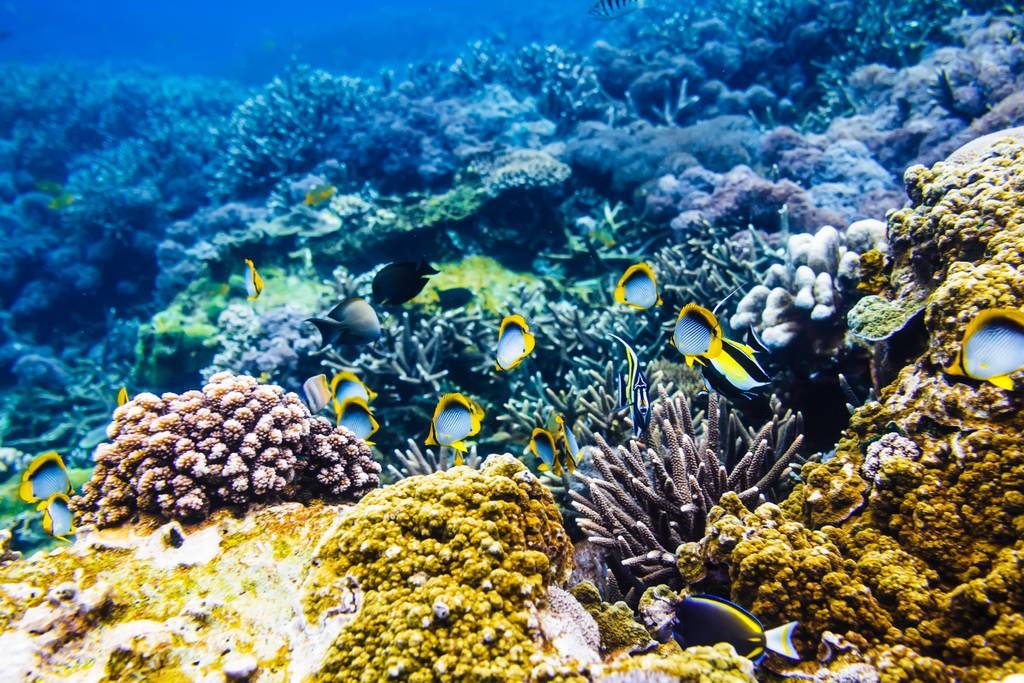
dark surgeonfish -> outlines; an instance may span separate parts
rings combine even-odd
[[[484,412],[478,404],[460,393],[447,393],[440,398],[433,415],[428,436],[425,442],[428,445],[446,446],[455,450],[454,465],[461,465],[463,461],[462,453],[469,449],[463,440],[478,433],[481,428]]]
[[[615,301],[636,309],[644,310],[663,303],[658,291],[655,273],[648,263],[638,263],[629,267],[618,281],[614,294]]]
[[[34,503],[46,500],[55,494],[70,494],[74,492],[67,469],[60,455],[55,451],[49,451],[35,457],[29,464],[22,475],[19,490],[19,496],[22,501],[28,503]]]
[[[376,313],[365,299],[358,297],[350,297],[340,303],[328,313],[326,318],[311,318],[306,321],[315,324],[321,335],[320,350],[330,345],[345,344],[359,345],[371,343],[381,336],[381,325]]]
[[[36,510],[43,512],[42,526],[47,533],[55,538],[70,543],[69,535],[75,532],[73,515],[70,509],[70,501],[67,494],[61,493],[55,493],[39,503]]]
[[[642,9],[648,5],[648,0],[597,0],[592,6],[588,13],[597,19],[610,20],[623,16],[639,9]]]
[[[425,261],[417,261],[394,262],[381,269],[375,276],[372,282],[372,288],[374,301],[381,304],[399,305],[411,300],[421,292],[431,276],[440,273]]]
[[[648,394],[649,384],[640,366],[636,353],[626,341],[613,334],[609,335],[617,340],[625,347],[628,364],[627,375],[619,374],[617,390],[618,408],[630,406],[634,436],[639,437],[647,430],[651,418]]]
[[[966,328],[960,348],[951,366],[945,369],[945,373],[986,381],[1004,390],[1012,390],[1014,385],[1010,375],[1024,368],[1024,311],[998,308],[980,311],[971,321]]]
[[[675,607],[676,617],[672,635],[683,648],[695,646],[711,646],[725,642],[731,644],[740,656],[759,661],[770,651],[792,660],[800,659],[792,640],[793,633],[798,624],[794,621],[766,631],[756,617],[737,605],[719,597],[708,595],[690,595]]]
[[[439,290],[436,291],[440,308],[443,310],[451,310],[456,308],[460,308],[468,304],[473,299],[474,295],[470,289],[464,288],[449,288],[451,289]]]

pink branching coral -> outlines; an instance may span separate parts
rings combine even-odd
[[[344,428],[335,428],[323,417],[312,417],[297,396],[274,385],[261,385],[252,377],[224,372],[213,375],[201,391],[156,395],[144,392],[116,410],[106,432],[110,441],[97,447],[95,474],[72,504],[80,522],[104,527],[118,524],[140,511],[191,522],[205,518],[211,510],[229,505],[243,505],[263,501],[323,497],[355,500],[379,485],[380,465],[373,460],[367,445]]]

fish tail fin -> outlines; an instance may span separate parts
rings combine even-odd
[[[1012,391],[1014,387],[1013,381],[1010,379],[1009,375],[1003,375],[1001,376],[993,377],[988,379],[992,384],[1000,388],[1008,391]]]
[[[800,657],[794,645],[792,638],[793,633],[799,622],[793,621],[765,632],[765,648],[788,659],[799,660]]]
[[[342,326],[337,320],[322,318],[309,318],[306,322],[311,322],[318,330],[321,336],[321,344],[319,348],[323,349],[330,345],[338,334]]]

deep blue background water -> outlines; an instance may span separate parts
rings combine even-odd
[[[252,83],[264,82],[292,58],[340,73],[374,75],[383,65],[401,70],[407,63],[433,59],[449,59],[471,40],[497,37],[513,45],[535,41],[566,46],[593,41],[603,26],[587,17],[588,0],[554,3],[540,1],[448,0],[427,3],[404,0],[354,2],[350,0],[303,0],[299,2],[220,0],[0,0],[0,32],[10,33],[0,41],[0,61],[44,62],[69,61],[148,64],[179,73],[228,77]]]

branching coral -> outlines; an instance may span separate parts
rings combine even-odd
[[[97,447],[95,474],[72,504],[82,523],[104,527],[118,524],[138,512],[149,512],[186,521],[200,520],[219,507],[318,495],[358,498],[377,485],[380,466],[372,460],[367,445],[342,428],[334,429],[325,418],[311,418],[298,397],[274,385],[261,385],[252,377],[218,373],[199,391],[165,395],[141,394],[116,409],[107,433],[111,441]]]
[[[711,393],[702,433],[698,438],[688,402],[680,395],[671,400],[664,391],[654,404],[650,440],[646,443],[634,439],[614,450],[598,436],[599,451],[592,453],[597,476],[577,475],[587,486],[586,496],[572,492],[573,506],[580,514],[578,524],[591,541],[617,556],[643,586],[652,586],[662,582],[677,586],[700,577],[682,575],[677,563],[677,548],[702,537],[708,512],[726,492],[735,491],[748,506],[762,500],[799,449],[803,437],[795,433],[800,421],[768,422],[755,434],[733,434],[734,421],[720,422],[719,397]],[[746,453],[737,459],[734,449],[746,447]]]

